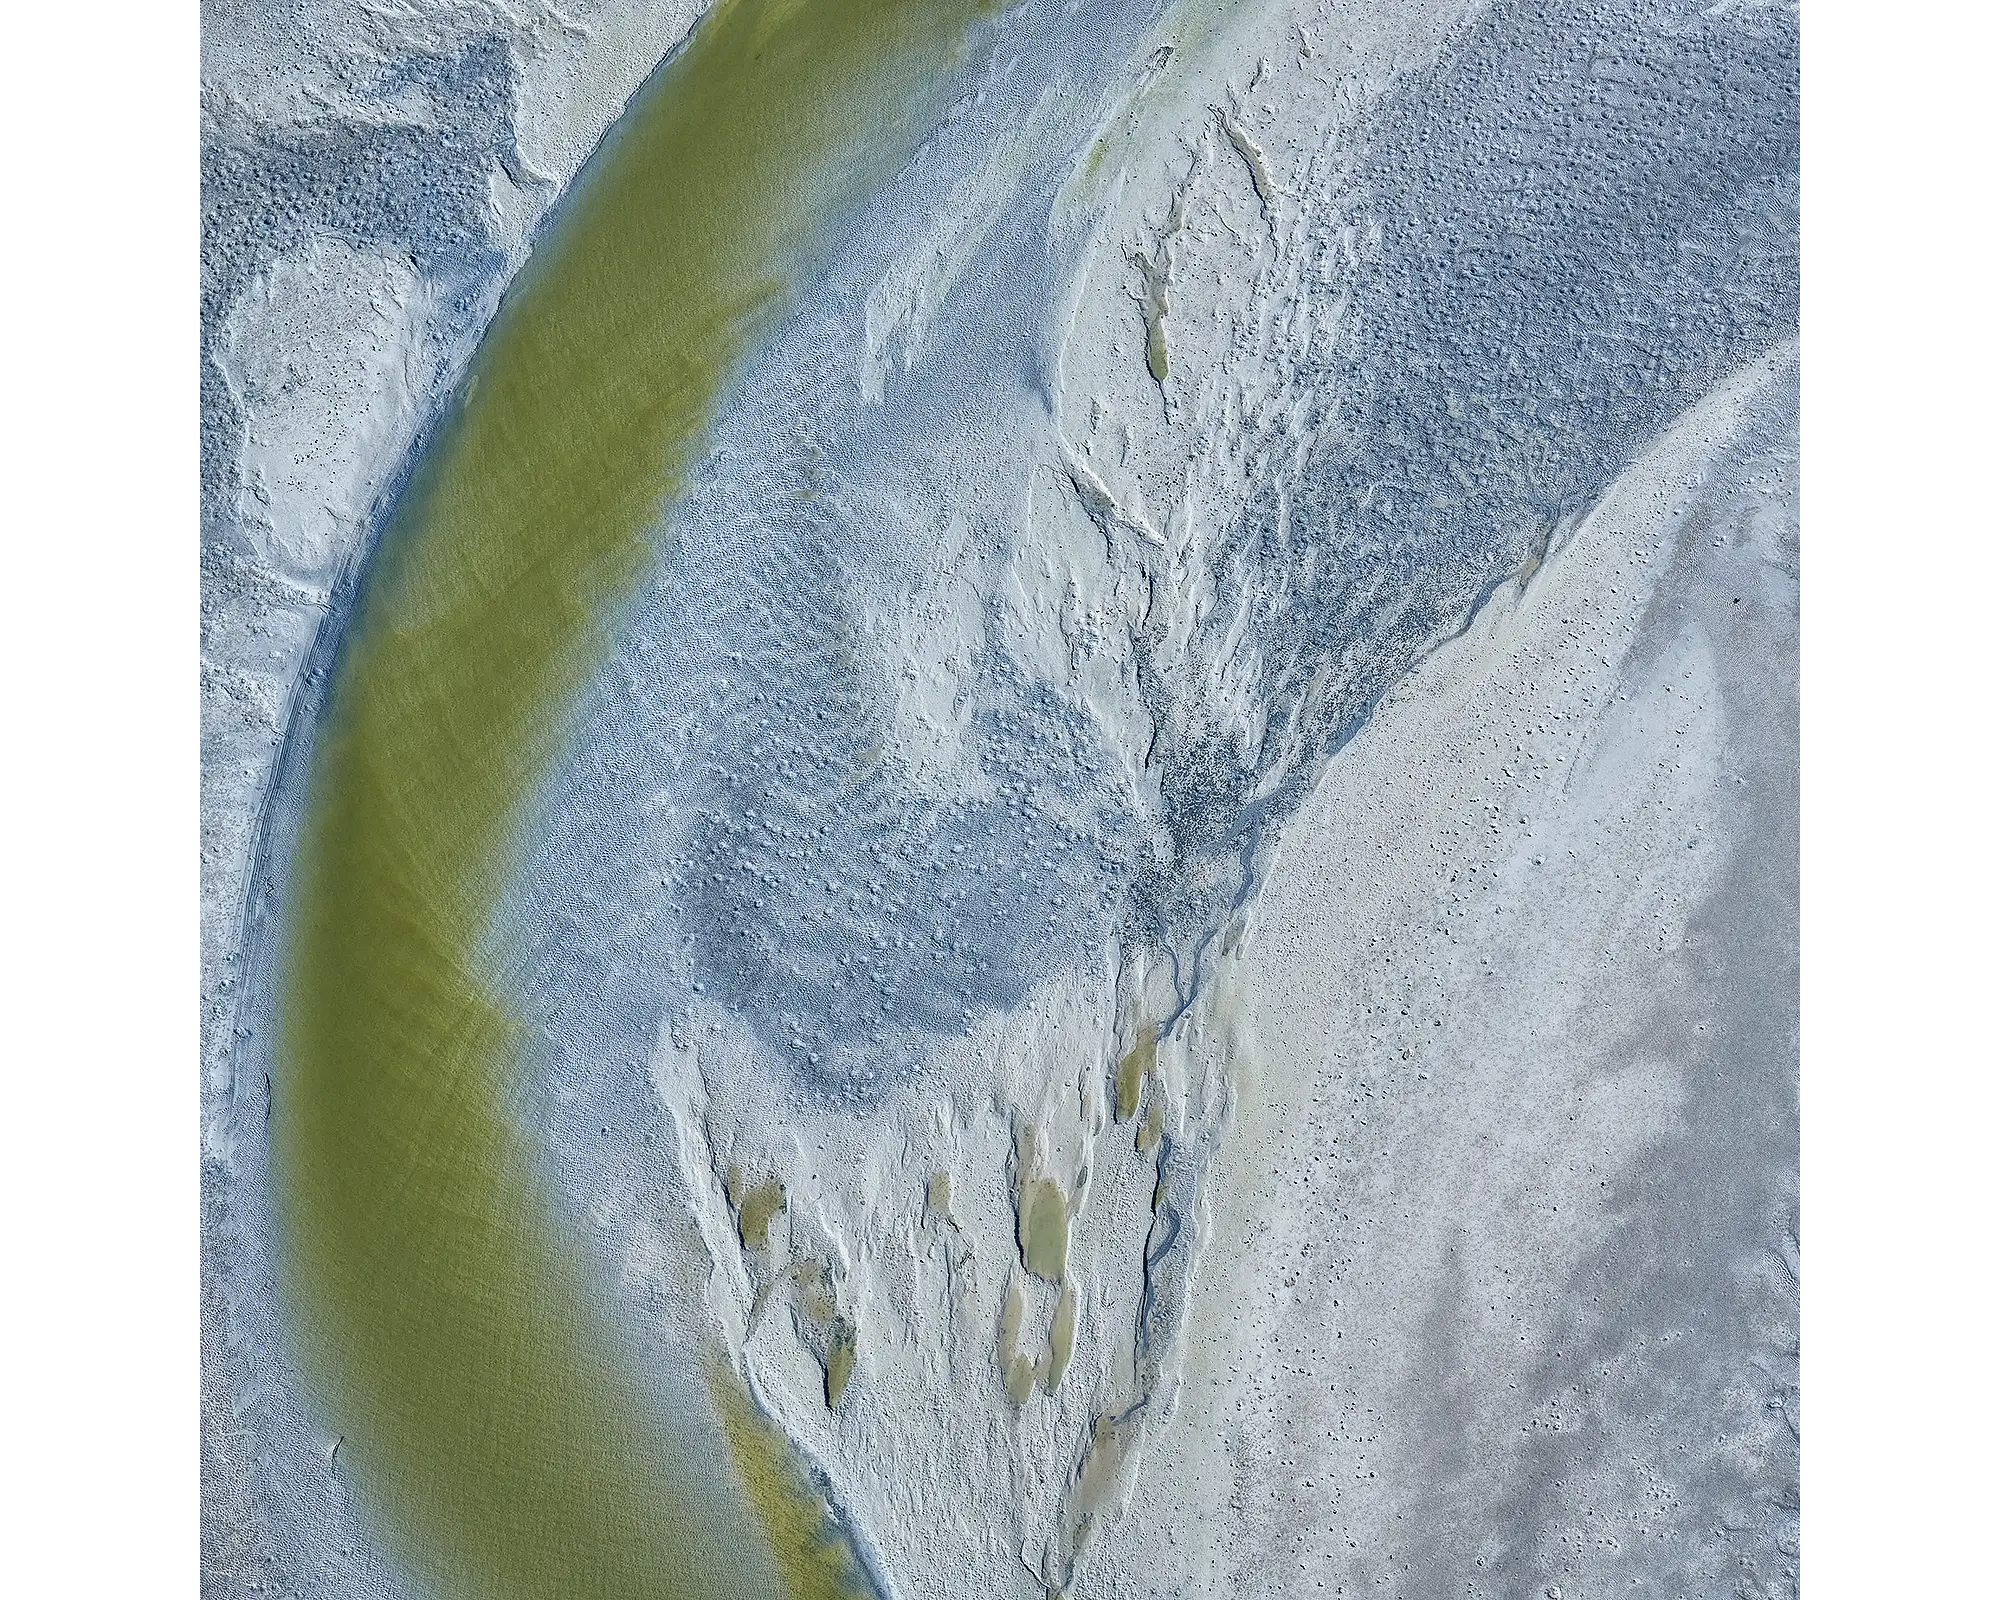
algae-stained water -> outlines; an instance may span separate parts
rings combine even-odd
[[[535,1135],[516,1118],[525,1047],[487,929],[517,851],[522,807],[558,748],[565,711],[596,662],[608,621],[652,555],[651,534],[740,357],[770,325],[824,228],[922,136],[981,4],[968,0],[724,0],[614,131],[498,313],[463,391],[405,491],[355,615],[312,768],[292,924],[272,1151],[284,1295],[310,1381],[388,1543],[423,1583],[451,1596],[613,1597],[843,1592],[860,1579],[806,1512],[778,1447],[738,1412],[724,1418],[739,1472],[674,1449],[595,1309],[595,1275],[542,1178]],[[756,1513],[767,1537],[732,1541],[724,1502]]]

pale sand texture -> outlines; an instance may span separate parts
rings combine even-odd
[[[1291,823],[1238,959],[1219,979],[1211,1022],[1236,1086],[1234,1122],[1216,1161],[1180,1411],[1154,1443],[1107,1566],[1158,1572],[1128,1593],[1790,1593],[1797,1573],[1796,858],[1797,528],[1793,358],[1783,353],[1736,376],[1646,454],[1524,585],[1509,588],[1380,708]]]
[[[501,927],[548,1054],[531,1115],[654,1360],[717,1349],[828,1482],[895,1595],[1794,1593],[1795,533],[1781,11],[1756,5],[1650,25],[1630,6],[1343,5],[1306,0],[1026,21],[800,307],[730,416],[548,795]],[[378,1552],[295,1388],[258,1272],[266,1030],[255,927],[283,885],[249,877],[282,733],[314,699],[312,641],[413,436],[458,368],[540,216],[693,7],[214,8],[206,73],[215,217],[205,264],[205,1151],[208,1163],[208,1584],[214,1594],[410,1595]],[[1647,130],[1712,68],[1765,165],[1732,196],[1731,137],[1677,139],[1663,167]],[[1505,268],[1498,288],[1436,265]]]

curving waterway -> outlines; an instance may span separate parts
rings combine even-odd
[[[271,1165],[281,1236],[280,1286],[308,1379],[386,1543],[423,1585],[447,1595],[575,1600],[854,1592],[867,1579],[763,1423],[726,1384],[720,1400],[732,1463],[675,1443],[600,1313],[602,1265],[580,1258],[518,1107],[528,1064],[519,1014],[489,927],[519,852],[522,819],[620,607],[655,554],[656,531],[740,362],[767,334],[828,233],[932,127],[983,0],[724,0],[634,101],[537,245],[394,511],[353,617],[313,759],[290,931]],[[762,1539],[730,1538],[721,1501],[749,1508]]]

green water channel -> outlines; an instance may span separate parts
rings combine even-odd
[[[655,557],[654,532],[742,359],[767,335],[830,228],[897,167],[931,125],[985,0],[723,0],[612,133],[504,301],[467,381],[403,495],[356,611],[312,765],[290,931],[272,1160],[281,1246],[281,1289],[311,1391],[343,1441],[338,1458],[384,1541],[422,1586],[452,1600],[592,1600],[850,1592],[861,1581],[774,1434],[724,1375],[687,1374],[692,1391],[718,1396],[708,1428],[665,1428],[601,1316],[606,1269],[553,1198],[533,1130],[519,1119],[526,1046],[489,934],[530,798],[560,750],[564,720],[599,661],[617,608]]]

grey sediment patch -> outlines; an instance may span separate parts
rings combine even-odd
[[[1191,1281],[1193,1237],[1184,1222],[1197,1200],[1205,1166],[1198,1153],[1175,1159],[1180,1147],[1171,1135],[1162,1134],[1154,1157],[1155,1183],[1152,1206],[1153,1217],[1144,1247],[1142,1285],[1136,1318],[1134,1349],[1143,1391],[1148,1391],[1185,1315]]]
[[[1270,458],[1302,463],[1271,475],[1217,548],[1209,576],[1217,597],[1190,644],[1141,655],[1141,688],[1163,731],[1156,757],[1172,871],[1139,872],[1130,890],[1134,933],[1178,947],[1187,957],[1183,996],[1198,985],[1212,928],[1251,891],[1275,829],[1388,688],[1477,611],[1551,527],[1586,508],[1640,447],[1719,378],[1796,328],[1797,20],[1785,7],[1705,12],[1690,4],[1505,1],[1482,12],[1430,67],[1410,73],[1368,118],[1342,202],[1320,222],[1315,294],[1340,307],[1336,336],[1299,353],[1311,413],[1268,439]],[[1191,661],[1227,661],[1235,629],[1255,643],[1268,722],[1300,735],[1253,761],[1182,687]],[[1347,260],[1332,240],[1360,241]]]

